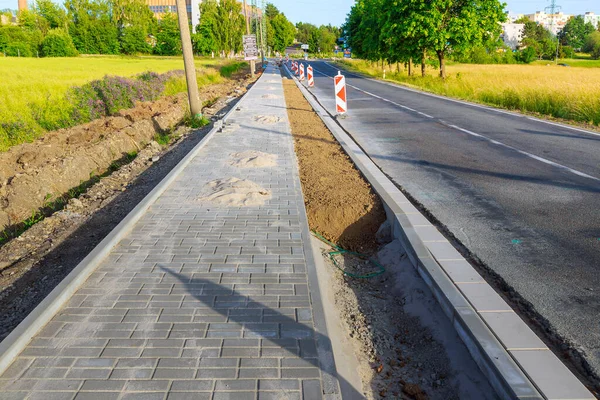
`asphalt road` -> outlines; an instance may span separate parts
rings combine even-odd
[[[548,321],[552,330],[580,350],[596,375],[600,373],[600,134],[540,121],[524,116],[438,97],[368,79],[346,72],[349,111],[347,118],[338,120],[384,172],[423,206],[467,248],[527,301],[536,313]],[[333,78],[339,69],[324,62],[310,62],[315,70],[315,87],[310,90],[330,113],[335,114]]]

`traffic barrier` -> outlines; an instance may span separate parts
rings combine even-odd
[[[305,69],[304,64],[300,64],[300,75],[299,79],[301,82],[304,81],[305,75]]]
[[[346,89],[345,76],[342,75],[340,71],[338,71],[338,75],[334,76],[335,88],[336,110],[338,114],[342,115],[347,112],[347,100]]]
[[[314,87],[314,77],[313,70],[312,66],[308,65],[307,70],[307,74],[308,86],[310,87]]]
[[[295,64],[296,66],[295,71],[295,75],[298,76],[299,76],[299,71],[300,71],[299,67],[299,63],[297,61]]]

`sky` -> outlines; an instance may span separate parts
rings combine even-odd
[[[343,23],[348,12],[355,1],[353,0],[266,0],[272,3],[284,13],[294,23],[301,22],[309,22],[316,25],[329,24],[339,26]],[[592,11],[600,15],[600,0],[557,0],[557,4],[562,6],[562,11],[568,14],[582,14],[587,11]],[[507,4],[507,8],[510,12],[527,14],[542,10],[550,4],[550,0],[504,0]],[[0,0],[0,9],[8,8],[17,9],[17,0]],[[55,0],[53,1],[61,3],[64,0]]]
[[[287,16],[294,23],[301,22],[309,22],[316,25],[329,24],[340,26],[345,20],[345,18],[351,7],[356,2],[353,0],[266,0],[271,2]],[[600,15],[600,0],[556,0],[558,5],[562,5],[562,11],[567,14],[582,14],[588,11],[592,11]],[[541,11],[550,4],[550,0],[503,0],[507,4],[507,8],[510,12],[527,14]]]

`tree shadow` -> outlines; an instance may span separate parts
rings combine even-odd
[[[225,318],[225,323],[233,326],[241,326],[242,330],[232,335],[229,331],[220,336],[225,339],[260,339],[260,358],[283,358],[282,366],[314,367],[320,370],[323,382],[319,392],[325,394],[339,393],[338,383],[350,393],[350,399],[359,399],[365,397],[354,389],[351,384],[337,374],[334,362],[328,363],[331,354],[323,354],[322,343],[327,349],[331,348],[330,339],[306,324],[312,321],[313,316],[302,315],[299,309],[291,307],[294,317],[284,314],[279,308],[280,304],[269,305],[252,299],[253,294],[245,294],[235,289],[235,284],[226,286],[207,279],[182,274],[167,266],[157,264],[158,267],[175,281],[184,285],[187,295],[194,297],[197,308],[209,308]],[[209,322],[207,336],[216,338],[220,337],[218,330],[212,331]],[[217,329],[223,327],[223,323],[215,324]],[[314,376],[307,375],[307,379],[315,379]],[[313,400],[314,397],[302,397],[308,400]],[[240,343],[240,355],[244,350]],[[163,278],[162,283],[170,280]]]

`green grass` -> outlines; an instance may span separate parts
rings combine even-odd
[[[587,57],[583,56],[579,56],[575,58],[569,59],[559,59],[558,61],[559,65],[561,63],[566,64],[570,67],[583,68],[600,68],[600,60],[593,60],[588,54]],[[532,65],[541,65],[545,66],[554,64],[554,61],[544,60],[539,60],[532,63]]]
[[[0,151],[5,151],[12,146],[25,142],[30,142],[41,136],[51,127],[70,127],[69,105],[65,98],[65,94],[72,86],[78,86],[107,75],[130,77],[145,71],[152,71],[160,73],[183,68],[183,60],[178,57],[132,57],[110,56],[90,56],[73,58],[0,58]],[[208,84],[219,83],[247,65],[246,63],[217,59],[204,58],[195,60],[196,66],[200,71],[197,82],[200,87]],[[185,78],[170,80],[166,86],[164,95],[173,95],[187,90]],[[42,125],[37,121],[46,121]]]
[[[438,70],[428,67],[426,77],[420,77],[420,65],[415,66],[415,70],[418,75],[410,76],[403,69],[398,74],[394,65],[391,72],[387,69],[386,79],[437,94],[481,103],[511,110],[517,110],[596,126],[600,126],[600,68],[588,68],[597,61],[581,59],[565,60],[575,63],[570,68],[553,65],[499,65],[449,64],[447,68],[447,80],[442,80],[437,77]],[[337,63],[348,69],[382,79],[381,66],[361,60],[342,60]],[[576,62],[589,63],[587,68],[575,66]]]

